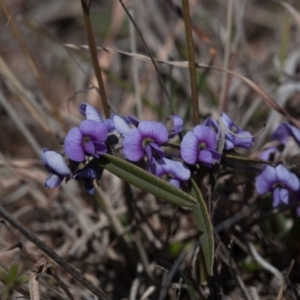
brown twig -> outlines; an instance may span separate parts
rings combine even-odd
[[[98,84],[104,112],[105,117],[108,118],[110,117],[109,108],[103,80],[102,75],[101,68],[100,68],[97,54],[97,50],[93,33],[93,31],[90,18],[90,7],[91,1],[87,0],[81,0],[82,7],[83,11],[85,24],[87,33],[89,48],[93,63],[94,69]]]
[[[26,228],[20,223],[16,220],[0,205],[0,216],[21,232],[23,235],[38,247],[73,277],[89,290],[101,300],[109,300],[108,296],[100,289],[95,286],[80,273],[71,265],[67,262],[54,251],[44,243],[30,231]]]

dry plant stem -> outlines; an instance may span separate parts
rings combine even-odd
[[[13,121],[23,135],[37,156],[40,157],[41,146],[38,143],[25,124],[14,109],[9,102],[2,93],[0,90],[0,105],[2,106]]]
[[[91,23],[90,16],[90,1],[88,0],[81,0],[82,7],[83,11],[85,24],[87,33],[89,48],[93,63],[94,69],[98,84],[104,112],[105,117],[108,118],[110,117],[109,108],[103,81],[101,68],[100,68],[98,59],[96,46]]]
[[[191,88],[191,92],[193,108],[193,125],[195,126],[199,124],[199,107],[198,98],[197,83],[196,70],[195,61],[194,44],[193,40],[192,29],[190,13],[189,4],[188,0],[182,0],[183,11],[183,15],[185,26],[186,37],[188,53],[189,67],[190,78]]]
[[[56,280],[57,284],[61,287],[66,294],[69,299],[71,300],[75,300],[74,297],[73,297],[65,283],[63,282],[57,274],[56,268],[55,270],[54,267],[51,271],[51,273],[52,277]]]
[[[141,39],[145,49],[149,56],[153,64],[156,71],[161,85],[166,95],[168,101],[171,114],[174,115],[175,113],[170,97],[162,78],[160,74],[156,63],[144,39],[141,31],[136,23],[132,17],[129,11],[125,5],[122,0],[119,0],[119,1],[130,20],[134,26]]]
[[[43,93],[46,98],[50,103],[52,108],[53,113],[58,121],[63,125],[63,121],[58,109],[51,96],[51,94],[48,86],[45,80],[34,61],[26,44],[13,18],[11,18],[11,15],[6,4],[5,0],[0,0],[0,4],[1,8],[2,11],[9,23],[13,33],[20,47],[24,53],[27,61],[35,77],[38,82]]]
[[[137,59],[133,56],[132,61],[133,74],[134,88],[136,101],[137,109],[137,115],[140,120],[144,119],[143,118],[143,113],[142,106],[139,80],[138,63]],[[129,25],[130,37],[130,44],[132,54],[137,52],[136,42],[136,38],[134,29],[134,25],[131,21]],[[130,6],[129,7],[129,11],[134,18],[135,14],[136,0],[131,0]]]
[[[0,73],[11,82],[11,88],[9,84],[8,87],[11,93],[13,93],[17,94],[19,98],[28,111],[36,121],[46,133],[51,133],[51,129],[45,120],[45,117],[43,112],[41,108],[36,102],[33,98],[31,94],[27,91],[6,63],[2,56],[0,54]]]
[[[289,276],[293,268],[295,261],[294,259],[293,259],[290,265],[284,278],[284,280],[282,284],[280,289],[276,298],[276,300],[281,300],[283,296],[285,285],[287,284]]]
[[[45,253],[66,271],[73,277],[89,290],[101,300],[109,300],[108,296],[100,289],[95,286],[80,273],[71,265],[67,262],[49,247],[45,244],[37,237],[20,223],[16,220],[10,216],[6,210],[0,205],[0,216],[21,232],[23,235]]]
[[[231,43],[232,23],[233,5],[233,0],[228,0],[227,3],[228,3],[227,10],[227,22],[226,20],[227,34],[225,44],[225,48],[223,62],[223,69],[228,69],[229,59],[230,55]],[[226,104],[225,103],[228,80],[228,74],[224,72],[222,80],[222,88],[220,98],[220,112],[224,111],[225,109]]]
[[[224,72],[237,77],[245,83],[262,98],[269,107],[276,110],[276,111],[284,116],[292,123],[297,127],[300,128],[300,121],[294,118],[283,108],[270,96],[258,85],[253,81],[244,76],[240,73],[219,67],[200,63],[195,63],[196,68],[208,70],[213,70],[221,72]],[[114,49],[107,47],[97,47],[98,50],[106,51],[115,54],[120,54],[128,56],[136,56],[139,60],[151,62],[154,60],[159,63],[170,65],[177,67],[184,68],[188,68],[189,66],[188,62],[184,61],[169,61],[161,59],[147,57],[147,56],[135,53],[131,53]],[[76,49],[89,49],[86,45],[79,46],[70,44],[64,44],[64,46],[69,48]]]

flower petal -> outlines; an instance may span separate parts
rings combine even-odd
[[[123,141],[123,150],[124,154],[127,158],[128,159],[132,161],[138,161],[144,157],[144,150],[142,145],[143,139],[143,137],[140,131],[136,128],[131,128],[126,134]]]
[[[155,153],[158,158],[162,158],[164,157],[164,153],[163,151],[158,145],[154,143],[150,143],[149,145],[151,146],[151,151]]]
[[[100,115],[96,109],[92,106],[86,103],[79,105],[79,110],[82,115],[86,116],[86,117],[87,120],[91,120],[103,122],[103,121]]]
[[[95,152],[96,154],[101,155],[107,152],[107,148],[105,144],[101,143],[94,142]]]
[[[205,143],[206,147],[206,148],[214,150],[217,148],[216,137],[216,135],[214,131],[208,127],[203,125],[197,125],[194,129],[193,131],[196,136],[197,136],[198,142],[199,143]]]
[[[240,131],[234,135],[233,134],[233,138],[235,147],[248,148],[252,146],[254,142],[254,139],[250,133],[246,131]]]
[[[151,138],[153,141],[159,145],[161,145],[167,142],[168,140],[168,134],[167,130],[163,124],[158,122],[147,121],[143,121],[139,123],[138,128],[143,136],[143,138]]]
[[[169,182],[173,185],[178,188],[180,188],[180,181],[179,181],[176,179],[170,179]]]
[[[281,144],[285,145],[287,142],[290,135],[290,129],[288,125],[288,123],[284,122],[279,125],[272,134],[271,136],[273,140],[274,139],[277,140],[281,142]]]
[[[277,207],[280,203],[280,188],[276,188],[274,191],[273,196],[273,207]]]
[[[196,163],[197,162],[199,150],[198,149],[198,140],[196,136],[193,132],[189,131],[190,132],[187,132],[183,139],[181,143],[180,151],[182,159],[187,163],[192,165]]]
[[[95,154],[95,148],[94,144],[91,140],[87,142],[86,143],[84,147],[85,153],[91,155],[91,156],[95,156],[96,152]]]
[[[108,133],[110,133],[115,130],[115,125],[113,121],[114,120],[108,119],[107,118],[104,122],[105,125]]]
[[[84,120],[80,125],[79,127],[83,135],[84,136],[89,137],[94,141],[103,142],[106,140],[107,136],[107,131],[106,127],[103,122],[99,122],[92,120]]]
[[[207,167],[211,167],[213,159],[212,161],[212,153],[208,150],[201,150],[198,157],[198,161],[200,161],[203,165]]]
[[[58,153],[54,151],[49,151],[45,148],[43,149],[42,150],[42,159],[45,166],[49,171],[58,175],[62,176],[66,176],[70,174],[70,171],[63,157]]]
[[[285,188],[292,191],[296,191],[299,189],[300,185],[298,177],[294,174],[286,169],[282,164],[278,164],[280,165],[276,166],[276,177],[278,181],[279,182],[283,184]]]
[[[47,188],[54,188],[58,187],[61,183],[63,179],[64,178],[55,174],[51,173],[46,180],[44,186]]]
[[[277,180],[275,168],[271,167],[272,166],[268,166],[264,168],[260,175],[257,175],[255,184],[258,194],[264,194],[273,190],[273,184],[277,182]]]
[[[281,188],[280,189],[280,201],[283,203],[288,204],[289,196],[289,191],[287,189]]]
[[[82,142],[83,136],[81,130],[78,128],[72,128],[68,133],[65,139],[64,143],[64,147],[66,155],[72,160],[79,162],[83,162],[85,158],[85,154],[83,148],[83,140]]]
[[[113,123],[114,121],[116,131],[122,135],[124,136],[130,129],[130,127],[128,121],[127,122],[126,118],[119,116],[115,114],[112,117]]]
[[[162,170],[160,171],[164,173],[164,174],[157,175],[162,176],[166,174],[170,176],[170,175],[176,179],[180,180],[181,181],[185,181],[189,179],[191,175],[191,173],[189,169],[184,165],[180,162],[171,160],[166,158],[163,158],[158,161],[158,162],[160,165]]]

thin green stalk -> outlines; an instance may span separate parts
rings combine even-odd
[[[192,27],[191,23],[190,14],[189,4],[188,0],[182,0],[183,11],[183,15],[185,26],[186,37],[188,53],[189,67],[190,78],[191,86],[191,92],[193,108],[193,125],[196,126],[199,122],[199,106],[198,99],[197,82],[196,71],[195,60],[194,45],[192,33]]]
[[[81,0],[85,23],[87,33],[89,48],[93,63],[94,69],[98,84],[104,112],[105,117],[108,118],[110,117],[109,106],[108,104],[103,81],[101,69],[99,65],[97,53],[97,50],[93,33],[93,31],[90,18],[90,5],[91,1],[87,0]]]

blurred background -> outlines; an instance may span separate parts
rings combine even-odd
[[[44,184],[47,174],[40,161],[40,151],[43,147],[62,152],[63,140],[69,129],[79,124],[82,119],[77,107],[83,102],[91,104],[103,114],[100,97],[93,86],[97,85],[87,44],[86,30],[80,1],[55,0],[0,0],[0,204],[56,251],[114,299],[159,299],[166,275],[183,251],[198,238],[191,211],[181,208],[176,208],[125,184],[108,172],[104,173],[94,196],[90,196],[79,182],[72,181],[55,190],[44,189]],[[295,258],[285,299],[299,299],[296,283],[300,281],[299,224],[293,207],[280,213],[272,211],[271,202],[258,199],[253,190],[253,175],[241,179],[233,176],[224,180],[212,200],[214,208],[213,223],[217,227],[215,276],[209,283],[207,288],[199,286],[193,272],[193,251],[188,252],[172,280],[174,286],[167,289],[166,299],[218,299],[220,292],[225,299],[275,299],[281,286],[275,273],[258,263],[249,249],[255,244],[259,255],[281,272],[285,272]],[[194,35],[196,61],[200,64],[215,66],[241,74],[256,84],[298,120],[300,115],[300,2],[296,0],[285,1],[223,0],[190,0],[191,16],[195,26]],[[98,50],[98,59],[103,72],[106,93],[112,112],[160,122],[171,114],[168,102],[157,75],[140,38],[130,22],[118,0],[100,0],[91,2],[90,15]],[[185,132],[192,127],[192,112],[190,87],[184,24],[180,15],[181,1],[129,0],[124,2],[134,17],[153,56],[159,59],[158,66],[176,113],[185,119]],[[284,118],[266,105],[261,93],[236,75],[208,68],[199,68],[197,74],[201,120],[224,111],[241,127],[255,134],[267,123],[265,130],[257,137],[254,147],[247,154],[256,157],[259,150],[269,139],[270,133]],[[40,255],[40,251],[8,225],[0,227],[0,268],[8,271],[14,263],[19,266],[19,275],[28,272],[35,265],[18,247],[10,248],[20,241],[32,256]],[[68,299],[67,295],[45,274],[41,274],[41,299]],[[58,273],[76,299],[94,299],[90,292],[84,289],[62,270]],[[14,299],[21,295],[28,296],[28,286],[21,292],[14,288],[8,293],[7,284],[0,285],[4,299]],[[180,278],[184,279],[178,296]],[[247,184],[238,185],[243,179]]]

